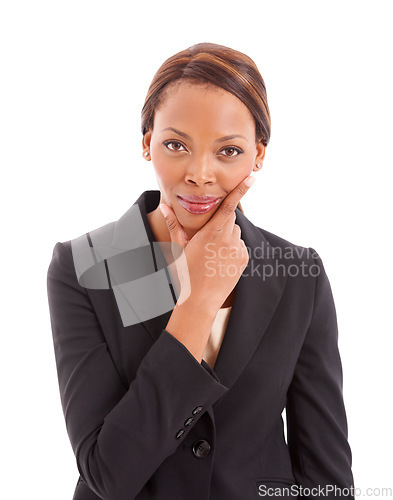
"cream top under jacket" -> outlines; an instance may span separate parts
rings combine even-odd
[[[230,313],[232,309],[232,306],[228,307],[222,308],[219,309],[214,321],[205,351],[204,352],[203,359],[208,363],[211,368],[214,368],[215,363],[223,340]]]

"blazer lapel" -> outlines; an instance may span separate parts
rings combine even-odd
[[[236,286],[236,291],[224,338],[213,370],[222,384],[229,388],[233,385],[251,358],[262,338],[277,307],[284,289],[287,274],[274,272],[278,258],[275,254],[274,250],[260,230],[251,223],[240,211],[236,208],[236,223],[241,227],[241,236],[247,247],[250,256],[248,264]],[[156,241],[147,218],[147,214],[158,206],[160,196],[159,191],[145,191],[128,211],[116,222],[113,233],[112,247],[119,249],[136,248],[137,244],[146,245],[147,241],[152,245]],[[156,341],[168,322],[175,304],[163,314],[140,322]],[[141,241],[137,242],[132,237],[132,228],[135,221],[135,205],[139,205],[139,209],[146,231],[146,238],[140,235]],[[157,258],[165,260],[156,243],[153,250]],[[269,271],[269,276],[264,276],[265,271]],[[168,285],[168,295],[171,289]]]
[[[277,307],[284,290],[286,278],[286,273],[280,273],[274,272],[278,259],[273,248],[259,229],[252,224],[240,211],[236,208],[236,223],[241,227],[241,237],[244,241],[249,253],[249,261],[236,286],[236,291],[224,338],[215,364],[214,370],[223,385],[230,388],[234,383],[248,363],[267,329],[271,319]]]

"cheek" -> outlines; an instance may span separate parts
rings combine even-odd
[[[247,177],[252,173],[253,169],[253,164],[246,163],[248,164],[243,165],[238,168],[234,169],[230,169],[222,175],[221,180],[222,187],[229,193],[230,192]]]
[[[154,160],[154,167],[157,183],[163,199],[163,201],[171,207],[172,207],[172,203],[173,191],[178,187],[182,180],[181,175],[179,175],[178,169],[175,169],[173,165],[169,163],[167,159],[163,158],[155,157]]]
[[[178,169],[174,168],[173,164],[166,158],[154,157],[154,168],[156,176],[161,186],[168,188],[178,182],[179,178],[179,174]]]

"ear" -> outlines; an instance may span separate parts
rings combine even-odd
[[[257,145],[257,150],[256,163],[261,163],[262,166],[263,162],[263,161],[265,157],[266,149],[265,145],[260,141],[259,141]]]
[[[150,130],[143,135],[142,142],[142,154],[144,158],[148,161],[151,157],[150,151],[151,137],[152,134]],[[146,156],[145,153],[148,152],[148,153]]]

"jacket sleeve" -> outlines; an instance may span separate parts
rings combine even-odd
[[[346,498],[353,498],[353,478],[351,469],[352,461],[351,451],[347,439],[347,422],[342,390],[343,383],[342,368],[338,345],[338,332],[336,312],[330,284],[321,259],[313,248],[309,248],[315,256],[311,275],[316,276],[314,303],[311,321],[303,343],[287,395],[286,417],[287,421],[287,439],[296,483],[304,488],[325,488],[326,497],[337,498],[338,489],[332,491],[332,488],[352,488],[352,497],[346,490]],[[316,497],[319,491],[314,490]]]
[[[126,387],[119,375],[111,357],[99,322],[85,289],[78,284],[71,253],[64,243],[57,242],[55,246],[47,277],[48,300],[61,401],[67,430],[81,477],[98,496],[106,500],[129,500],[137,495],[166,457],[174,453],[181,442],[206,409],[222,396],[228,389],[193,357],[186,347],[168,332],[164,330],[143,359],[130,386]],[[195,419],[189,427],[184,427],[185,420],[191,416]],[[186,431],[179,436],[180,429]]]

